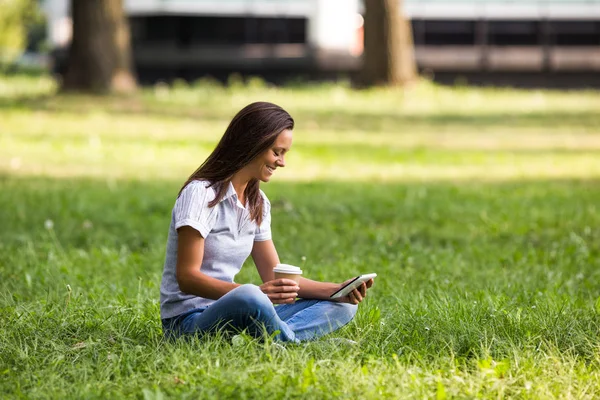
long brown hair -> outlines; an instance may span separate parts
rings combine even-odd
[[[209,203],[209,207],[213,207],[220,202],[227,192],[229,185],[234,174],[247,165],[256,157],[271,147],[280,133],[284,130],[294,128],[294,120],[285,110],[274,104],[266,102],[256,102],[248,105],[239,111],[231,121],[223,136],[211,154],[187,180],[178,194],[191,182],[197,180],[208,180],[216,189],[218,195]],[[244,192],[250,212],[250,219],[256,221],[257,225],[261,224],[263,216],[263,202],[259,190],[260,180],[252,179],[248,184]]]

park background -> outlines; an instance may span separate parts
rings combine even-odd
[[[51,46],[43,34],[34,55],[14,51],[0,74],[0,347],[0,392],[6,398],[384,398],[597,398],[600,394],[600,228],[600,97],[590,78],[588,86],[577,77],[597,75],[590,67],[560,75],[546,71],[513,71],[502,78],[520,76],[515,85],[469,85],[468,73],[457,73],[453,84],[443,84],[417,64],[420,75],[409,80],[356,86],[352,72],[321,80],[301,77],[274,84],[267,75],[228,74],[225,80],[207,76],[189,79],[175,77],[141,85],[129,92],[66,90],[48,62]],[[274,240],[282,261],[301,266],[309,278],[339,282],[359,273],[378,272],[378,278],[354,321],[331,337],[357,340],[358,346],[328,339],[280,348],[269,338],[258,340],[245,336],[235,342],[223,336],[167,343],[160,328],[158,296],[170,212],[180,186],[211,151],[236,111],[257,99],[282,105],[296,120],[294,143],[286,164],[263,189],[272,202]],[[578,89],[516,88],[533,76],[543,76],[543,83],[559,77]],[[37,32],[45,13],[19,14],[23,33]],[[249,260],[235,281],[259,283],[258,275]],[[24,38],[13,47],[23,49],[28,41]],[[476,76],[494,76],[489,69]]]

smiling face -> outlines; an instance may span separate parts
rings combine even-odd
[[[285,156],[292,146],[292,130],[286,129],[279,134],[271,147],[258,156],[244,168],[251,177],[267,183],[277,168],[285,166]]]

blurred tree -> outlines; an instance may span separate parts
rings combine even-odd
[[[410,22],[403,13],[403,0],[365,0],[364,39],[363,68],[362,72],[361,83],[366,86],[377,85],[403,85],[417,78],[417,71],[414,53],[414,47]]]
[[[124,12],[122,0],[71,0],[71,12],[73,24],[73,34],[68,56],[66,71],[62,85],[62,91],[84,91],[100,93],[115,92],[130,92],[135,90],[136,82],[132,69],[132,62],[129,24]]]
[[[28,39],[28,30],[34,25],[42,24],[43,17],[36,0],[0,0],[0,70],[9,66],[19,57],[26,48]]]

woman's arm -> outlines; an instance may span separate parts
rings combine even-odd
[[[301,278],[299,285],[301,289],[299,293],[300,297],[308,299],[315,299],[328,300],[338,302],[354,304],[358,304],[363,301],[367,294],[367,289],[371,287],[373,283],[373,279],[362,283],[359,287],[355,289],[346,296],[334,299],[329,298],[331,295],[340,289],[348,282],[352,280],[351,279],[341,284],[315,281],[304,278]]]
[[[177,230],[178,234],[177,262],[176,267],[176,278],[180,288],[183,292],[210,299],[218,299],[230,291],[239,286],[239,284],[226,282],[210,277],[200,272],[200,267],[203,261],[204,247],[205,240],[197,230],[189,226],[183,226]]]
[[[326,300],[330,298],[330,296],[340,288],[339,284],[328,282],[324,282],[316,281],[305,278],[300,278],[300,282],[299,285],[301,289],[299,295],[300,297],[308,299],[319,299]]]
[[[255,241],[252,250],[251,255],[262,280],[265,283],[274,279],[274,275],[273,270],[280,261],[276,250],[272,240],[267,240],[263,241]]]
[[[272,240],[254,242],[252,256],[260,276],[264,283],[274,280],[274,275],[273,270],[280,261],[276,249]],[[339,284],[335,283],[314,281],[306,278],[300,278],[299,285],[298,297],[309,299],[314,299],[329,300],[331,295],[342,287],[345,283]],[[372,285],[372,280],[356,289],[347,296],[331,301],[345,302],[355,304],[360,303],[366,295],[366,290]]]

